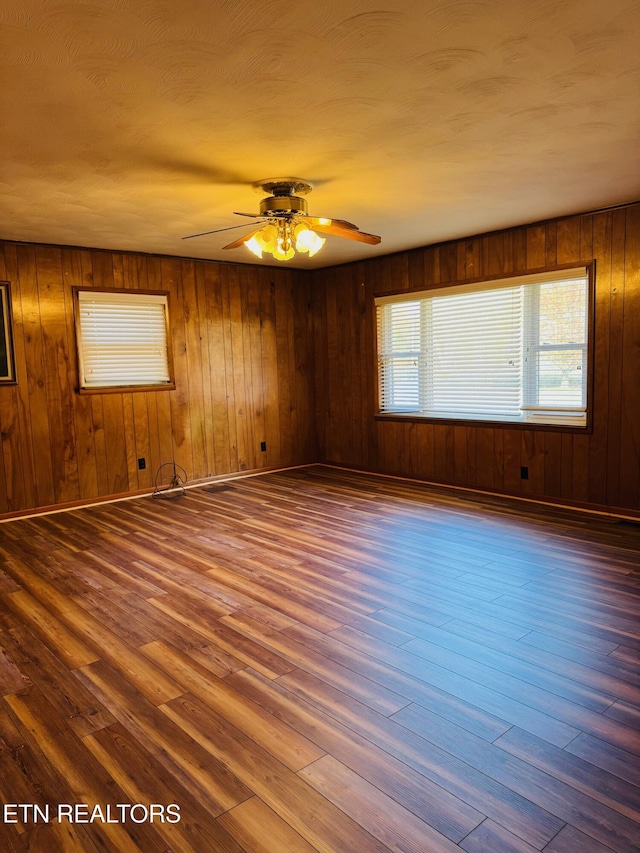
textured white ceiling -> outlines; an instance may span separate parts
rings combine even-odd
[[[316,259],[301,258],[300,267],[324,266],[640,198],[640,1],[634,0],[406,0],[401,4],[382,0],[74,0],[3,0],[0,15],[2,170],[0,177],[0,237],[245,262],[255,260],[246,250],[220,251],[240,230],[182,242],[182,235],[244,223],[233,211],[257,211],[260,198],[249,185],[260,178],[294,175],[315,184],[308,201],[310,214],[346,219],[383,238],[376,248],[330,236]]]

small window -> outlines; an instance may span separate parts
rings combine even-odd
[[[412,414],[423,417],[462,420],[554,424],[584,427],[587,423],[589,296],[589,274],[585,267],[441,289],[423,293],[377,299],[379,413]]]
[[[168,295],[164,293],[110,290],[76,289],[76,315],[79,364],[79,384],[81,390],[128,389],[126,390],[174,387],[168,335]]]

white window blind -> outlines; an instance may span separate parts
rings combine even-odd
[[[588,277],[586,268],[514,278],[377,300],[379,401],[381,413],[414,413],[436,418],[586,425],[587,381]]]
[[[86,389],[143,386],[159,386],[171,384],[168,338],[167,295],[137,292],[79,290],[77,296],[78,345],[80,378],[80,387]]]

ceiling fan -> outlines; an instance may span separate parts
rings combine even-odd
[[[379,236],[360,231],[357,226],[344,220],[309,216],[306,201],[302,196],[308,194],[312,188],[311,184],[299,178],[273,178],[260,180],[252,184],[255,191],[269,194],[260,201],[260,213],[235,212],[235,215],[245,216],[254,219],[249,231],[240,238],[222,247],[226,250],[237,248],[244,245],[260,259],[265,251],[278,260],[285,261],[293,258],[296,252],[307,252],[311,258],[321,249],[326,239],[319,235],[326,234],[374,245],[382,242]],[[190,235],[181,239],[190,239],[237,228],[247,228],[247,223]]]

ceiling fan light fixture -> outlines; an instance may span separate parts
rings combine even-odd
[[[294,234],[296,241],[295,247],[298,252],[307,252],[311,258],[322,248],[326,240],[307,227],[303,224],[298,224],[294,230]]]
[[[278,230],[274,224],[268,224],[257,232],[253,234],[250,238],[244,241],[244,245],[255,255],[261,260],[264,252],[272,254],[277,249],[278,241]]]
[[[261,260],[264,252],[271,254],[277,261],[287,261],[293,258],[297,252],[307,252],[311,258],[321,249],[326,240],[322,238],[303,223],[296,223],[295,219],[282,217],[278,217],[275,222],[268,224],[245,240],[244,245]]]
[[[244,241],[244,245],[255,255],[260,259],[262,259],[263,253],[263,246],[259,238],[259,234],[253,234],[249,240]]]
[[[286,261],[292,259],[295,255],[295,250],[293,245],[279,242],[277,246],[272,253],[274,258],[279,261]]]

